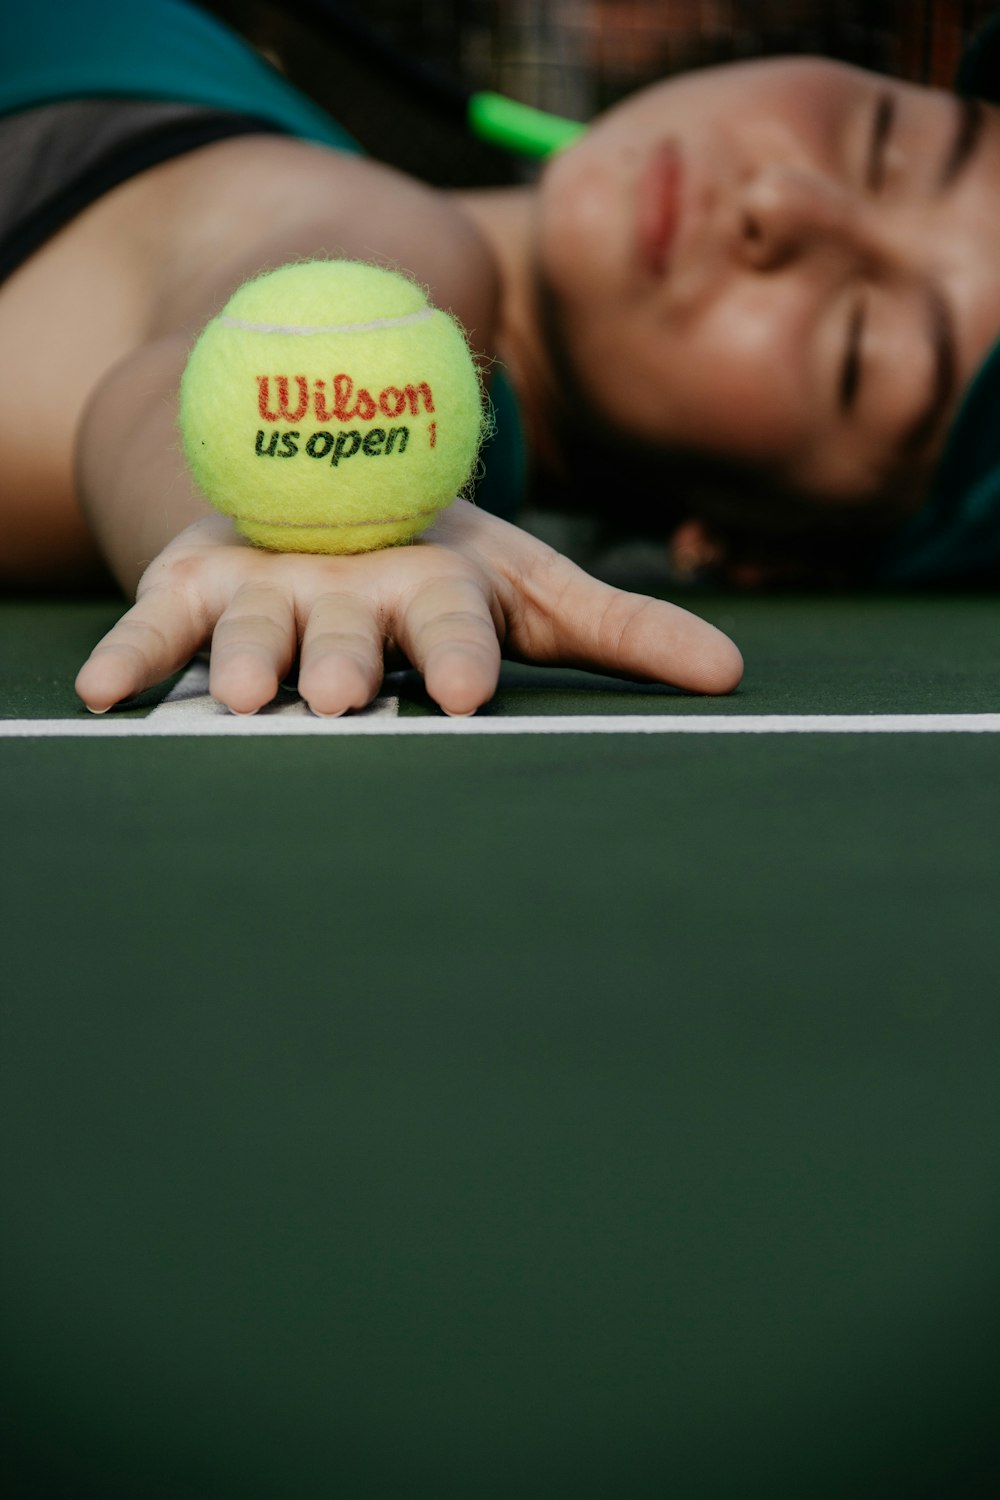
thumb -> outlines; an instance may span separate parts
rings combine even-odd
[[[586,667],[616,675],[658,681],[696,693],[723,694],[735,690],[741,679],[744,665],[739,650],[725,634],[707,622],[669,602],[623,591],[597,580],[562,556],[547,549],[548,557],[535,557],[520,579],[520,601],[509,620],[508,646],[538,662]]]

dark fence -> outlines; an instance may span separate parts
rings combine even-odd
[[[364,0],[202,0],[274,59],[295,81],[352,129],[372,152],[435,181],[500,180],[512,171],[486,149],[463,139],[432,90],[407,79],[407,69],[428,70],[443,81],[469,89],[495,89],[524,102],[583,120],[637,87],[674,72],[715,62],[785,52],[825,54],[918,81],[948,85],[965,42],[996,7],[993,0],[660,0]]]

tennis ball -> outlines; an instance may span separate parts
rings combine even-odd
[[[286,265],[245,282],[197,337],[180,386],[180,422],[184,451],[197,485],[216,508],[232,517],[240,532],[257,545],[280,551],[354,553],[404,542],[418,534],[469,482],[485,425],[480,381],[461,328],[449,315],[431,306],[421,288],[401,274],[352,260],[316,260]]]

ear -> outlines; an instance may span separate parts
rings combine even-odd
[[[726,548],[721,540],[704,521],[690,516],[678,525],[668,537],[666,546],[669,566],[672,572],[681,582],[692,583],[707,574],[714,574],[726,562]]]
[[[675,528],[667,540],[668,566],[679,583],[715,582],[738,589],[756,589],[802,585],[832,585],[846,581],[834,560],[822,566],[815,557],[800,556],[793,550],[774,545],[770,556],[766,542],[759,541],[753,546],[748,546],[697,518],[690,517]]]

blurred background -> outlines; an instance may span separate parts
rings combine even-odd
[[[785,52],[825,54],[918,81],[949,85],[965,42],[996,7],[995,0],[364,0],[203,0],[207,7],[232,24],[358,137],[367,150],[428,180],[455,186],[508,180],[528,169],[465,137],[449,108],[449,88],[493,89],[540,108],[583,121],[646,82],[689,68],[720,61]]]

